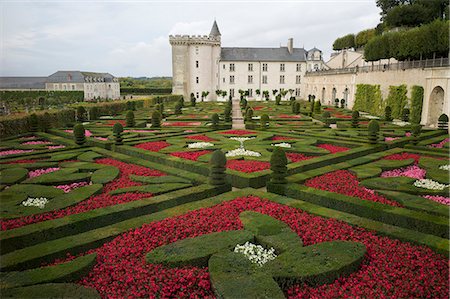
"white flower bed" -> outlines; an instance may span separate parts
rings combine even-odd
[[[256,138],[254,137],[230,137],[231,140],[236,140],[234,141],[242,142],[252,139]]]
[[[406,122],[398,120],[395,120],[391,123],[398,126],[402,126],[402,127],[411,124],[408,122]]]
[[[33,198],[29,197],[27,200],[22,202],[22,205],[25,206],[35,206],[41,208],[39,209],[43,209],[48,202],[48,199],[43,197],[37,198]]]
[[[195,149],[199,149],[206,148],[214,146],[214,144],[209,142],[194,142],[196,143],[192,143],[188,144],[188,148]]]
[[[369,115],[364,115],[365,118],[372,119],[380,119],[380,117]]]
[[[246,156],[255,157],[260,157],[261,155],[260,153],[253,151],[247,150],[243,148],[239,148],[227,152],[226,155],[226,157]]]
[[[289,143],[284,142],[282,143],[272,144],[270,145],[284,148],[290,148],[293,146]]]
[[[257,120],[261,119],[261,116],[253,116],[252,119]]]
[[[264,249],[261,245],[256,245],[252,243],[247,242],[243,245],[238,245],[234,248],[234,252],[237,253],[241,253],[245,255],[251,262],[260,265],[258,266],[262,266],[266,263],[270,261],[275,259],[277,256],[275,253],[275,249],[273,248],[267,249],[269,250]]]
[[[449,171],[450,169],[450,164],[446,164],[448,165],[443,165],[439,167],[440,170],[444,170]]]
[[[442,184],[439,183],[430,179],[420,179],[422,180],[417,180],[414,182],[414,186],[421,188],[433,190],[442,190],[449,186],[448,185]]]

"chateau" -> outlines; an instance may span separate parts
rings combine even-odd
[[[169,40],[172,47],[173,94],[180,94],[187,98],[193,93],[196,98],[200,98],[203,92],[210,92],[206,100],[217,100],[216,90],[225,91],[234,98],[239,96],[238,91],[243,90],[248,91],[250,100],[258,97],[256,90],[261,92],[268,90],[272,96],[272,90],[293,90],[293,96],[300,97],[305,97],[304,91],[302,87],[304,74],[308,71],[318,71],[324,68],[321,50],[315,48],[308,50],[301,48],[294,48],[293,39],[289,39],[286,47],[272,48],[255,48],[221,47],[221,34],[215,20],[210,33],[211,34],[202,36],[178,35],[170,36]]]

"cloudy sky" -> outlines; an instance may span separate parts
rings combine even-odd
[[[309,49],[315,46],[323,50],[326,60],[332,51],[331,45],[336,37],[373,27],[379,22],[379,11],[374,0],[305,0],[276,1],[209,1],[205,0],[193,1],[125,1],[52,0],[38,1],[0,0],[0,76],[46,76],[57,70],[77,70],[109,72],[116,76],[171,76],[171,51],[168,39],[169,34],[209,34],[213,21],[217,20],[222,36],[222,47],[277,47],[285,44],[289,37],[294,37],[294,46]]]

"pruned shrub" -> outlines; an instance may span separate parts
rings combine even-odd
[[[79,122],[83,122],[87,120],[86,113],[87,115],[86,109],[82,106],[78,106],[77,109],[76,113],[77,121]]]
[[[393,120],[392,117],[392,110],[390,106],[386,106],[385,109],[385,120],[389,122]]]
[[[446,114],[443,114],[439,116],[438,121],[438,128],[444,130],[448,130],[448,126],[449,118]]]
[[[402,111],[402,121],[407,122],[409,122],[409,118],[410,110],[408,108],[404,108]]]
[[[51,129],[51,117],[49,113],[47,112],[45,112],[42,119],[41,123],[42,131],[45,132],[49,132],[47,131]]]
[[[33,132],[37,132],[38,130],[38,119],[37,115],[33,113],[34,114],[31,114],[29,119],[30,125],[30,131]]]
[[[154,128],[160,128],[161,126],[161,117],[162,119],[161,113],[157,110],[155,110],[152,114],[151,122],[151,126]]]
[[[269,125],[270,118],[269,117],[267,114],[263,114],[261,117],[260,121],[260,125],[262,129],[266,129]]]
[[[329,128],[330,126],[330,122],[331,124],[330,120],[331,114],[329,111],[325,111],[322,115],[322,116],[324,119],[324,127]]]
[[[271,156],[270,163],[270,169],[272,170],[271,179],[271,183],[278,184],[286,184],[287,182],[286,178],[287,174],[287,158],[285,153],[283,149],[279,147],[275,147]]]
[[[212,114],[211,118],[212,126],[213,128],[217,129],[219,124],[219,115],[217,113],[213,113],[215,114]]]
[[[73,129],[73,133],[75,142],[77,145],[83,145],[86,141],[85,133],[85,129],[83,125],[81,124],[76,124]]]
[[[232,120],[232,109],[230,105],[226,105],[226,106],[224,110],[224,118],[225,122],[231,122]]]
[[[369,122],[368,129],[368,135],[369,143],[374,144],[376,144],[378,140],[378,135],[380,130],[380,126],[377,120],[372,120]]]
[[[126,115],[126,126],[129,127],[134,127],[135,125],[135,116],[133,111],[131,110],[129,110]]]
[[[321,112],[321,105],[320,101],[316,101],[314,104],[314,113],[316,114],[320,114]]]
[[[113,129],[114,141],[116,145],[122,145],[123,143],[122,133],[123,131],[123,126],[119,123],[115,123],[113,127]]]
[[[354,129],[355,128],[359,127],[359,119],[360,115],[358,110],[357,112],[356,110],[352,112],[352,116],[351,125]]]
[[[422,126],[419,124],[414,124],[411,126],[412,140],[413,145],[417,145],[419,141],[419,137],[421,132]]]
[[[181,115],[182,113],[182,106],[181,102],[178,102],[175,106],[175,111],[173,112],[177,115]]]
[[[212,185],[217,185],[215,186],[227,184],[226,183],[226,175],[225,173],[227,160],[225,154],[219,149],[215,151],[214,151],[212,155],[209,163],[210,165],[210,172],[209,183]]]

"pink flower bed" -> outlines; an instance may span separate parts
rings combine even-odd
[[[403,152],[404,153],[394,154],[383,157],[383,159],[390,160],[401,160],[414,159],[416,164],[417,164],[420,158],[420,155],[411,153]]]
[[[443,148],[445,144],[449,142],[449,138],[447,138],[442,141],[438,143],[429,145],[429,147],[436,148]]]
[[[450,206],[450,198],[448,197],[441,196],[437,195],[426,195],[422,197],[439,203]]]
[[[270,168],[270,163],[268,162],[259,161],[251,160],[228,160],[227,163],[227,168],[238,171],[248,173],[256,172],[265,170]]]
[[[419,167],[420,166],[414,165],[413,165],[406,167],[382,172],[380,176],[383,177],[398,177],[400,176],[414,178],[419,180],[421,179],[425,179],[426,174],[426,170]]]
[[[170,146],[171,144],[165,141],[151,141],[153,142],[148,142],[136,145],[134,146],[137,148],[143,149],[155,152],[157,152],[166,147]]]
[[[0,156],[4,156],[11,155],[27,153],[33,152],[35,150],[20,150],[15,149],[11,150],[8,150],[0,151]]]
[[[124,120],[109,120],[105,123],[101,125],[106,126],[110,126],[110,127],[114,126],[116,123],[120,123],[124,128],[126,125],[126,121]]]
[[[96,139],[102,141],[108,141],[108,138],[106,137],[93,137]]]
[[[255,134],[257,133],[253,131],[243,130],[229,130],[227,131],[219,132],[219,134],[234,135],[240,135],[238,136],[245,135]]]
[[[384,141],[387,142],[395,141],[396,140],[400,139],[400,137],[385,137]]]
[[[194,161],[197,161],[200,156],[213,152],[209,150],[200,150],[202,151],[184,152],[173,152],[169,154],[172,156],[173,156],[177,157]]]
[[[21,144],[24,145],[37,145],[52,144],[52,142],[48,141],[28,141]]]
[[[21,137],[20,140],[30,140],[35,139],[38,137],[36,136],[29,136],[27,137]]]
[[[125,133],[152,133],[159,132],[158,130],[124,130]]]
[[[63,145],[56,145],[54,146],[48,146],[47,148],[50,150],[59,149],[67,147]]]
[[[201,125],[201,122],[165,122],[161,125],[165,126],[174,127],[191,126],[197,126]]]
[[[29,178],[37,177],[44,174],[56,171],[61,169],[58,167],[51,167],[53,168],[40,169],[34,170],[29,172],[28,174]]]
[[[216,140],[205,135],[193,135],[191,136],[186,136],[187,139],[203,141],[207,142],[212,141],[216,141]]]
[[[363,200],[367,200],[381,203],[393,206],[401,207],[401,205],[397,202],[389,200],[383,196],[377,194],[372,190],[366,188],[359,185],[356,175],[347,170],[338,170],[307,180],[305,183],[306,186],[331,192],[333,192],[345,195],[359,198]]]
[[[85,136],[88,137],[92,136],[93,135],[91,131],[87,130],[85,130]],[[64,132],[73,134],[73,130],[64,130]]]
[[[87,182],[76,182],[74,183],[63,185],[56,186],[54,187],[62,190],[66,193],[67,193],[77,188],[78,188],[89,185],[89,183]]]
[[[332,154],[340,152],[348,151],[350,148],[338,146],[330,144],[320,144],[316,146],[318,147],[327,150]]]
[[[297,153],[286,153],[286,157],[293,163],[302,161],[307,160],[314,158],[316,157],[312,156],[307,156],[303,154]]]
[[[208,269],[191,266],[176,268],[171,268],[156,264],[145,263],[145,255],[155,248],[184,239],[221,231],[239,230],[243,227],[238,215],[244,211],[254,211],[268,215],[286,223],[302,240],[304,246],[337,240],[359,242],[366,246],[367,253],[359,269],[347,276],[340,278],[329,284],[318,286],[311,286],[304,284],[297,284],[284,291],[287,298],[448,298],[449,286],[448,276],[449,266],[447,258],[424,246],[420,246],[379,235],[377,233],[330,218],[318,217],[298,209],[276,203],[254,196],[245,196],[211,207],[195,210],[182,215],[152,222],[124,233],[98,248],[85,253],[97,253],[96,263],[90,272],[76,283],[97,289],[102,298],[214,298],[215,294],[211,287]],[[68,255],[64,260],[71,260],[76,257]],[[63,262],[57,259],[56,263]]]

